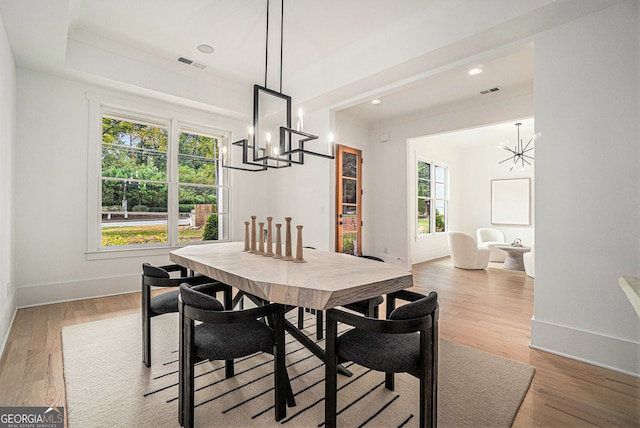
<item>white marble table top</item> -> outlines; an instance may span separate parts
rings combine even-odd
[[[294,263],[248,253],[242,251],[244,244],[239,242],[191,245],[170,252],[170,260],[185,267],[259,297],[277,303],[323,310],[411,287],[413,283],[412,273],[395,265],[339,253],[308,249],[304,249],[304,258],[308,263]]]

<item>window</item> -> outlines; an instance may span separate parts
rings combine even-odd
[[[221,153],[220,149],[227,139],[223,132],[186,124],[175,118],[155,118],[106,108],[102,110],[101,153],[99,196],[99,248],[172,246],[187,242],[228,240],[228,188],[225,184],[226,172],[220,165]]]
[[[417,234],[421,235],[426,234],[443,232],[447,231],[448,205],[448,172],[446,167],[429,162],[419,160],[417,167]]]

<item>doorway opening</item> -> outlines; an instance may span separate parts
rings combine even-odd
[[[362,162],[361,151],[349,147],[338,145],[336,152],[336,252],[357,255],[361,255],[362,242],[361,235],[362,222],[361,218],[362,208],[362,188],[361,184]]]

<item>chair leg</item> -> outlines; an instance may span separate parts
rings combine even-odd
[[[194,368],[195,358],[192,347],[194,331],[193,330],[193,321],[185,322],[184,337],[184,347],[182,353],[183,358],[182,369],[182,375],[179,380],[179,393],[183,394],[182,403],[182,423],[185,428],[193,428],[194,424],[194,394],[195,390],[194,373]]]
[[[390,391],[394,391],[395,384],[394,379],[394,373],[385,373],[385,388]]]
[[[426,428],[432,428],[436,427],[437,417],[437,374],[435,365],[437,362],[437,346],[434,342],[433,328],[423,333],[425,343],[423,367],[419,376],[420,388],[420,426]]]
[[[324,331],[323,312],[325,312],[321,310],[317,310],[316,313],[316,334],[317,340],[321,340],[323,339]]]
[[[225,360],[225,378],[228,379],[234,377],[235,373],[234,368],[234,360],[232,359],[230,360]]]
[[[229,285],[229,288],[223,291],[224,307],[227,310],[233,310],[233,302],[232,289]]]
[[[194,428],[194,419],[195,415],[194,408],[194,392],[195,387],[194,378],[194,368],[193,361],[189,357],[186,359],[190,360],[185,368],[183,381],[185,382],[184,386],[183,411],[183,426],[186,428]]]
[[[275,344],[273,352],[274,358],[274,378],[275,420],[280,421],[286,417],[286,409],[288,376],[286,371],[285,354],[284,319],[284,314],[281,313],[274,316],[274,320]]]
[[[150,367],[151,363],[151,347],[150,338],[151,334],[150,293],[149,287],[143,284],[142,287],[142,315],[141,313],[142,321],[142,360],[146,367]]]
[[[427,409],[429,406],[427,402],[430,397],[429,388],[427,384],[428,382],[428,377],[425,372],[420,376],[419,381],[420,385],[419,389],[420,411],[420,421],[419,426],[423,428],[430,427],[427,416]]]
[[[184,337],[185,319],[181,308],[179,311],[179,346],[178,379],[179,385],[178,396],[178,418],[180,426],[184,426],[184,380],[185,348]],[[179,300],[179,306],[184,304]]]
[[[305,312],[304,308],[300,307],[298,309],[298,329],[302,330],[304,327],[304,312]]]
[[[377,311],[377,306],[374,306],[373,301],[373,299],[368,299],[367,302],[367,306],[365,310],[365,314],[363,314],[367,317],[372,317],[379,318],[375,315]]]
[[[335,345],[337,330],[337,322],[327,318],[327,325],[326,353],[325,370],[325,428],[335,428],[337,423],[337,358],[335,352]]]
[[[428,353],[428,359],[430,378],[428,386],[430,393],[430,424],[433,428],[437,426],[437,410],[438,392],[437,388],[438,378],[438,328],[437,315],[436,315],[430,338],[432,342],[431,352]]]

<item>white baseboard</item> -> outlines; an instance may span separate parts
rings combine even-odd
[[[531,326],[531,347],[537,349],[630,375],[640,378],[640,344],[623,339],[602,335],[598,333],[580,330],[565,326],[532,319]]]
[[[437,259],[448,256],[450,255],[449,251],[447,246],[447,248],[435,248],[431,249],[419,250],[415,251],[412,255],[412,263],[415,264],[423,262]]]
[[[37,285],[22,286],[17,288],[17,307],[21,308],[76,300],[80,300],[134,292],[140,291],[140,274],[127,275],[99,278],[94,278]]]
[[[3,355],[10,332],[12,326],[17,312],[17,308],[15,304],[15,289],[9,297],[8,295],[8,300],[9,304],[7,310],[0,319],[0,333],[2,334],[3,338],[0,348],[0,357]]]

